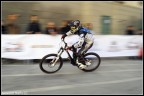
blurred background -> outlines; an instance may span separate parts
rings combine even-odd
[[[16,1],[14,2],[6,1],[1,3],[2,7],[1,29],[2,28],[1,34],[45,34],[52,35],[63,34],[69,31],[70,30],[69,26],[66,25],[73,20],[80,20],[82,25],[86,27],[92,31],[96,35],[143,35],[142,22],[143,13],[142,15],[143,6],[143,2],[141,1],[110,1],[106,2],[94,1],[76,1],[78,2],[72,1],[41,1],[31,2],[33,1],[28,2],[24,1],[20,2]]]
[[[135,31],[134,35],[135,34],[139,33],[139,29],[141,32],[142,28],[142,19],[143,15],[142,14],[143,2],[141,1],[111,1],[107,2],[93,1],[76,1],[78,2],[72,1],[45,1],[25,2],[27,1],[17,2],[19,1],[13,2],[9,2],[11,1],[5,2],[7,1],[1,3],[2,7],[2,19],[3,25],[7,25],[15,31],[11,32],[8,29],[7,32],[9,34],[23,34],[27,33],[28,28],[30,20],[32,15],[36,15],[39,22],[40,28],[41,33],[45,33],[45,29],[52,24],[52,28],[57,28],[57,32],[55,33],[60,33],[60,34],[67,30],[66,28],[62,29],[62,28],[66,26],[67,22],[78,19],[82,22],[82,25],[87,27],[95,32],[95,34],[126,34],[126,31],[128,26],[132,26]],[[64,30],[63,32],[61,31]]]
[[[1,73],[2,81],[2,94],[59,94],[113,94],[111,95],[118,94],[143,94],[143,63],[142,65],[143,57],[143,1],[33,1],[12,1],[2,1],[1,4],[1,38],[1,50],[2,60],[1,64],[2,68],[2,75]],[[87,73],[83,72],[74,66],[70,65],[70,63],[67,58],[64,63],[63,69],[57,73],[51,75],[43,73],[38,66],[42,57],[50,53],[58,50],[57,45],[59,45],[60,39],[62,34],[64,34],[70,30],[68,23],[73,20],[80,20],[82,25],[87,28],[93,31],[95,37],[95,42],[92,50],[100,55],[101,59],[101,64],[99,68],[95,71],[91,73]],[[76,35],[72,35],[68,40],[68,44],[72,44],[77,40]],[[40,35],[33,35],[35,34],[42,34]]]

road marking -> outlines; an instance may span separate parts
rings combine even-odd
[[[60,75],[65,74],[65,75],[69,74],[67,75],[74,74],[79,74],[75,72],[76,73],[70,73],[66,72],[68,73],[60,73],[46,74],[19,74],[5,75],[1,75],[2,77],[6,77],[19,76],[41,76],[48,75],[46,76],[51,75]],[[119,70],[105,71],[96,71],[99,73],[103,73],[116,72],[129,72],[138,71],[142,71],[142,69],[130,69],[128,70]]]
[[[122,66],[135,65],[141,65],[139,64],[103,64],[105,65],[101,64],[99,65],[102,66]],[[2,65],[2,67],[5,66],[10,66],[11,68],[11,66],[15,67],[24,66],[38,66],[39,68],[39,64],[32,64],[34,65],[30,64],[24,64],[26,65],[21,64],[23,65]],[[63,66],[73,66],[70,64],[63,64]]]
[[[106,65],[99,65],[102,66],[128,66],[135,65],[139,65],[141,64],[108,64]],[[142,66],[143,65],[141,65],[141,66]]]
[[[142,69],[128,69],[126,70],[119,70],[107,71],[98,71],[96,72],[104,73],[107,72],[105,73],[112,72],[125,72],[138,71],[142,71]]]
[[[79,87],[93,86],[96,85],[111,84],[115,84],[120,83],[133,81],[142,80],[142,77],[136,77],[138,78],[133,78],[120,80],[110,81],[101,82],[89,83],[84,83],[78,84],[68,85],[56,86],[48,87],[38,88],[28,89],[16,90],[8,91],[4,91],[1,93],[5,93],[18,92],[22,92],[26,93],[31,92],[46,91],[50,91],[64,89],[72,88]]]

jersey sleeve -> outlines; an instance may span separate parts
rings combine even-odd
[[[69,31],[65,34],[68,36],[74,34],[70,31]]]
[[[81,47],[84,42],[84,34],[81,34],[80,37],[79,41],[73,45],[75,48]]]

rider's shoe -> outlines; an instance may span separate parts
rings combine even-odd
[[[86,63],[87,66],[90,66],[91,65],[91,61],[89,60],[87,60]]]
[[[77,61],[78,67],[81,69],[83,69],[87,67],[87,66],[79,62],[78,63],[78,59]]]
[[[71,61],[71,64],[75,66],[77,66],[77,64],[73,61]]]
[[[68,58],[67,56],[67,60],[70,60],[69,56]]]
[[[79,67],[81,69],[83,69],[87,67],[86,65],[80,64]]]

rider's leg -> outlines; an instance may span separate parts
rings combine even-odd
[[[73,46],[72,45],[73,55],[74,60],[77,56],[77,48],[76,48]],[[76,43],[78,43],[77,41]],[[74,45],[74,44],[73,43],[73,45]]]
[[[83,47],[79,50],[78,55],[77,61],[78,65],[79,65],[84,68],[85,67],[87,67],[83,64],[86,62],[82,62],[80,61],[84,58],[80,58],[83,57],[84,54],[92,47],[93,43],[85,43],[81,46]]]
[[[77,50],[78,49],[74,48],[74,46],[72,46],[73,54],[73,56],[74,60],[77,56]]]
[[[75,64],[77,57],[77,49],[73,47],[75,46],[72,46],[73,54],[73,60],[75,60],[70,62],[73,64]]]

